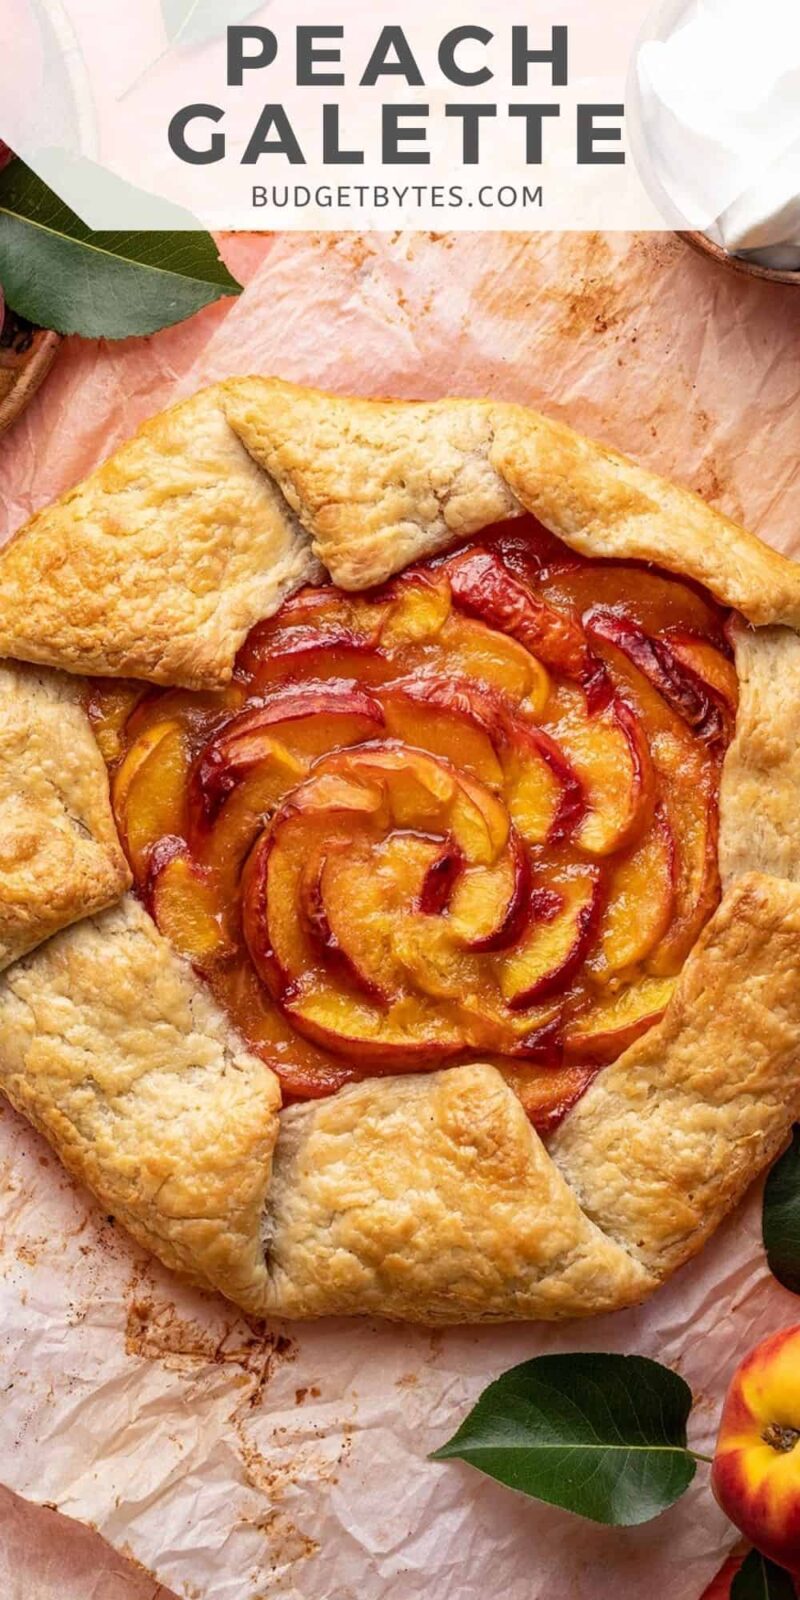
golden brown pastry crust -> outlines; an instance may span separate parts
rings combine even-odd
[[[141,677],[159,683],[212,688],[229,680],[236,651],[254,622],[273,612],[290,592],[320,574],[308,538],[271,480],[254,465],[225,420],[219,387],[205,390],[152,419],[83,482],[26,524],[0,555],[0,655],[54,665],[75,673]]]
[[[752,623],[800,625],[800,569],[690,494],[532,410],[493,401],[392,402],[342,398],[255,376],[217,384],[154,418],[83,483],[32,519],[0,555],[0,653],[84,673],[129,676],[196,687],[215,687],[229,680],[237,648],[254,622],[273,613],[288,594],[318,573],[315,555],[344,589],[369,588],[403,567],[493,522],[531,510],[558,536],[587,555],[651,559],[703,582],[721,602],[739,608]]]
[[[130,882],[130,873],[119,843],[110,803],[107,773],[80,702],[80,684],[53,672],[8,664],[0,668],[0,971],[60,928],[114,903]]]
[[[789,628],[747,628],[739,623],[732,632],[740,695],[735,736],[727,753],[721,786],[719,860],[723,884],[751,869],[794,881],[800,879],[800,636]]]
[[[485,1064],[356,1084],[328,1100],[283,1110],[274,1074],[241,1046],[205,991],[132,899],[70,928],[12,967],[0,982],[0,1078],[7,1093],[137,1238],[192,1281],[219,1288],[249,1312],[306,1316],[363,1311],[429,1322],[585,1315],[638,1301],[694,1252],[780,1146],[800,1111],[800,763],[800,570],[687,493],[531,411],[490,401],[402,403],[337,399],[268,379],[242,378],[214,387],[151,422],[81,487],[32,521],[0,558],[0,649],[69,668],[195,685],[225,682],[244,633],[323,562],[338,584],[359,589],[488,524],[529,508],[562,539],[588,555],[649,559],[698,580],[760,627],[741,627],[735,640],[743,703],[723,774],[719,841],[725,899],[690,956],[663,1021],[602,1072],[545,1149],[500,1073]],[[108,847],[108,801],[91,785],[92,804],[77,810],[101,856]],[[63,685],[63,681],[10,668],[10,680]],[[103,904],[126,883],[112,847],[114,881]],[[50,932],[32,913],[29,945]],[[97,908],[76,895],[74,917]]]
[[[757,873],[735,880],[691,954],[663,1019],[605,1070],[556,1133],[550,1153],[588,1215],[652,1274],[663,1279],[696,1252],[760,1170],[778,1153],[800,1111],[800,985],[797,980],[800,933],[800,886]]]
[[[248,1052],[186,963],[174,953],[137,901],[128,894],[119,906],[75,925],[8,970],[0,982],[0,1083],[10,1099],[54,1145],[67,1168],[87,1185],[140,1242],[190,1281],[223,1291],[247,1310],[259,1311],[265,1300],[266,1272],[259,1234],[278,1122],[279,1088],[270,1068]]]
[[[781,622],[800,627],[800,567],[769,548],[689,492],[641,468],[619,454],[530,409],[500,402],[468,400],[427,403],[340,398],[267,379],[234,379],[222,386],[225,414],[255,459],[269,472],[315,542],[313,547],[339,586],[352,590],[380,583],[393,572],[490,523],[529,510],[570,546],[589,556],[649,559],[705,584],[723,604],[738,608],[753,623]]]
[[[430,1323],[568,1317],[614,1309],[643,1298],[658,1280],[588,1219],[529,1122],[519,1100],[494,1067],[475,1064],[428,1075],[365,1080],[324,1101],[294,1106],[283,1112],[266,1217],[265,1237],[270,1283],[267,1310],[295,1318],[361,1312]]]

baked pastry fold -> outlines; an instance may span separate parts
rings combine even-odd
[[[106,769],[82,708],[80,683],[64,675],[8,663],[0,668],[0,971],[62,927],[114,903],[132,880],[118,838],[109,799]]]
[[[496,401],[391,402],[336,397],[275,380],[257,377],[226,380],[155,416],[82,483],[25,525],[1,554],[0,654],[81,673],[131,677],[207,689],[229,681],[237,651],[253,623],[274,613],[287,595],[325,570],[344,589],[368,589],[411,563],[500,520],[529,511],[565,542],[588,556],[651,560],[694,579],[753,622],[800,626],[800,568],[685,491],[539,413]]]

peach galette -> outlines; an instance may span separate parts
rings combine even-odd
[[[0,1076],[6,1092],[130,1230],[178,1271],[260,1315],[367,1311],[431,1321],[588,1314],[638,1301],[694,1252],[781,1145],[800,1110],[800,642],[800,570],[688,494],[534,413],[495,402],[348,401],[257,377],[219,384],[153,420],[88,480],[25,526],[0,557],[0,646],[7,653],[0,752]]]

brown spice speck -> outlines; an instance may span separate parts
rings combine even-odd
[[[143,1281],[143,1275],[136,1274],[132,1283],[125,1328],[125,1348],[128,1353],[145,1359],[162,1361],[171,1370],[190,1371],[207,1364],[239,1367],[244,1375],[255,1380],[248,1402],[251,1408],[259,1404],[265,1387],[277,1364],[293,1360],[298,1352],[295,1342],[285,1334],[270,1329],[262,1322],[222,1310],[218,1313],[216,1303],[211,1302],[212,1317],[207,1321],[181,1314],[171,1300],[160,1299],[155,1285]]]
[[[320,1388],[316,1385],[307,1385],[296,1389],[295,1394],[295,1402],[298,1406],[303,1404],[308,1397],[317,1398],[320,1396]]]
[[[30,1266],[35,1266],[38,1262],[40,1250],[46,1245],[46,1240],[42,1239],[28,1241],[18,1246],[15,1252],[16,1259]]]

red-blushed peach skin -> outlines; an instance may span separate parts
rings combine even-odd
[[[316,1096],[371,1073],[424,1070],[481,1056],[521,1068],[507,1075],[539,1129],[550,1132],[597,1072],[658,1019],[668,1001],[686,949],[719,900],[714,827],[721,760],[732,726],[735,683],[721,609],[690,586],[630,564],[592,564],[557,543],[532,518],[485,530],[478,541],[419,565],[362,597],[328,586],[301,590],[245,641],[231,686],[217,696],[151,691],[128,709],[113,690],[106,717],[102,692],[91,708],[101,734],[116,717],[112,790],[120,828],[142,894],[163,933],[195,963],[248,1041],[281,1076],[287,1097]]]
[[[771,1560],[800,1578],[800,1325],[779,1331],[761,1342],[742,1362],[731,1381],[724,1404],[712,1470],[712,1486],[718,1503],[743,1534]]]

